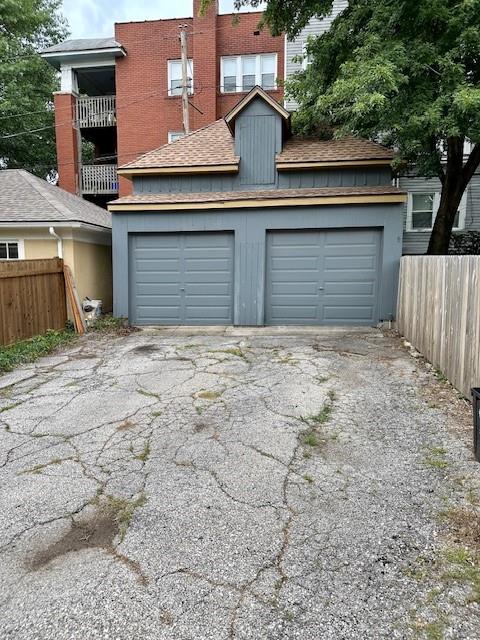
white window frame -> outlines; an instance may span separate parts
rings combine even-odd
[[[274,56],[275,60],[274,83],[274,88],[265,89],[268,91],[276,90],[278,87],[278,54],[274,52],[269,53],[253,54],[246,54],[235,56],[222,56],[220,62],[220,80],[221,84],[220,89],[222,94],[244,93],[248,93],[248,91],[243,89],[242,59],[247,58],[255,58],[255,85],[262,86],[262,72],[261,63],[262,57],[270,57]],[[227,60],[236,60],[236,91],[225,91],[224,86],[224,65]]]
[[[307,49],[308,42],[303,42],[302,47],[302,60],[301,67],[303,71],[307,70],[307,69],[310,65],[312,63],[312,59],[311,58],[308,54]]]
[[[168,79],[168,86],[167,88],[168,92],[168,96],[176,97],[180,97],[182,94],[172,93],[171,84],[173,78],[172,69],[173,64],[181,64],[181,59],[171,59],[173,60],[168,60],[167,65],[168,73],[167,71]],[[194,72],[193,59],[188,59],[188,68],[189,76],[191,79],[191,88],[188,92],[189,95],[193,95],[194,91]]]
[[[8,258],[8,246],[7,249],[7,258],[3,259],[0,258],[0,261],[5,260],[9,261],[12,260],[18,260],[25,259],[24,245],[24,241],[22,239],[14,238],[0,238],[0,244],[4,244],[15,243],[17,244],[18,252],[18,258]]]
[[[185,137],[185,132],[181,131],[169,131],[168,134],[168,143],[171,143]]]
[[[420,191],[408,192],[407,205],[406,230],[409,232],[430,232],[433,227],[440,203],[440,191],[424,190]],[[429,196],[433,195],[432,226],[430,227],[413,227],[413,195],[420,195]],[[458,210],[459,212],[459,217],[458,226],[453,228],[453,230],[463,230],[465,227],[467,198],[467,191],[465,191],[460,202]]]

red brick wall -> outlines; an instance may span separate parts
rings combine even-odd
[[[71,94],[58,92],[54,96],[56,135],[57,163],[59,177],[58,184],[61,188],[78,195],[79,191],[78,160],[78,143],[77,132],[73,125],[76,116],[75,112],[76,100],[75,96]]]
[[[278,56],[278,76],[283,79],[284,59],[284,37],[273,38],[267,31],[254,35],[262,13],[242,13],[235,22],[232,15],[217,15],[217,2],[213,3],[205,17],[198,16],[200,0],[194,0],[194,18],[122,23],[115,24],[115,38],[124,46],[127,56],[116,60],[117,142],[119,166],[130,162],[143,153],[168,143],[168,131],[183,131],[181,98],[168,96],[168,59],[180,59],[180,25],[186,25],[189,57],[194,58],[194,94],[191,98],[190,117],[190,129],[194,130],[206,125],[225,115],[243,97],[241,93],[226,95],[220,94],[220,58],[224,55],[239,55],[276,52]],[[69,191],[76,192],[76,139],[70,126],[57,127],[57,145],[59,162],[60,184]],[[74,97],[59,93],[54,100],[58,106],[57,123],[67,121],[65,106],[72,113]],[[131,193],[131,181],[120,178],[120,195]],[[279,101],[283,96],[283,92],[279,90],[271,93]]]
[[[194,94],[191,98],[190,117],[190,129],[194,130],[206,125],[225,115],[241,98],[243,94],[235,94],[224,96],[220,93],[220,57],[224,55],[239,55],[276,52],[278,56],[278,76],[283,79],[284,59],[284,37],[271,37],[267,31],[254,35],[262,13],[241,13],[237,25],[233,22],[232,15],[217,15],[215,2],[205,17],[199,17],[198,12],[201,0],[194,0],[194,18],[115,24],[115,37],[126,48],[127,56],[117,60],[116,77],[118,144],[119,165],[132,161],[137,155],[168,143],[168,131],[183,131],[181,97],[168,97],[168,59],[180,59],[180,25],[186,25],[188,36],[188,54],[194,61]],[[131,193],[131,181],[121,178],[120,183],[120,195]],[[279,90],[271,93],[279,100],[283,98],[283,92]]]

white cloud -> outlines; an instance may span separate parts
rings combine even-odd
[[[114,36],[114,22],[120,22],[150,20],[163,18],[184,17],[193,16],[193,0],[159,0],[155,1],[149,0],[113,0],[63,0],[63,13],[68,21],[72,38],[105,37]],[[220,13],[233,12],[234,0],[220,0]]]

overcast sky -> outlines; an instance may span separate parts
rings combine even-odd
[[[99,37],[113,36],[114,30],[114,22],[180,17],[188,17],[193,15],[192,0],[78,0],[63,0],[63,14],[67,18],[72,38]],[[233,10],[233,0],[220,0],[220,11],[226,13]]]

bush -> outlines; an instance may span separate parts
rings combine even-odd
[[[452,234],[449,250],[449,255],[480,255],[480,231],[469,231],[465,232]]]

